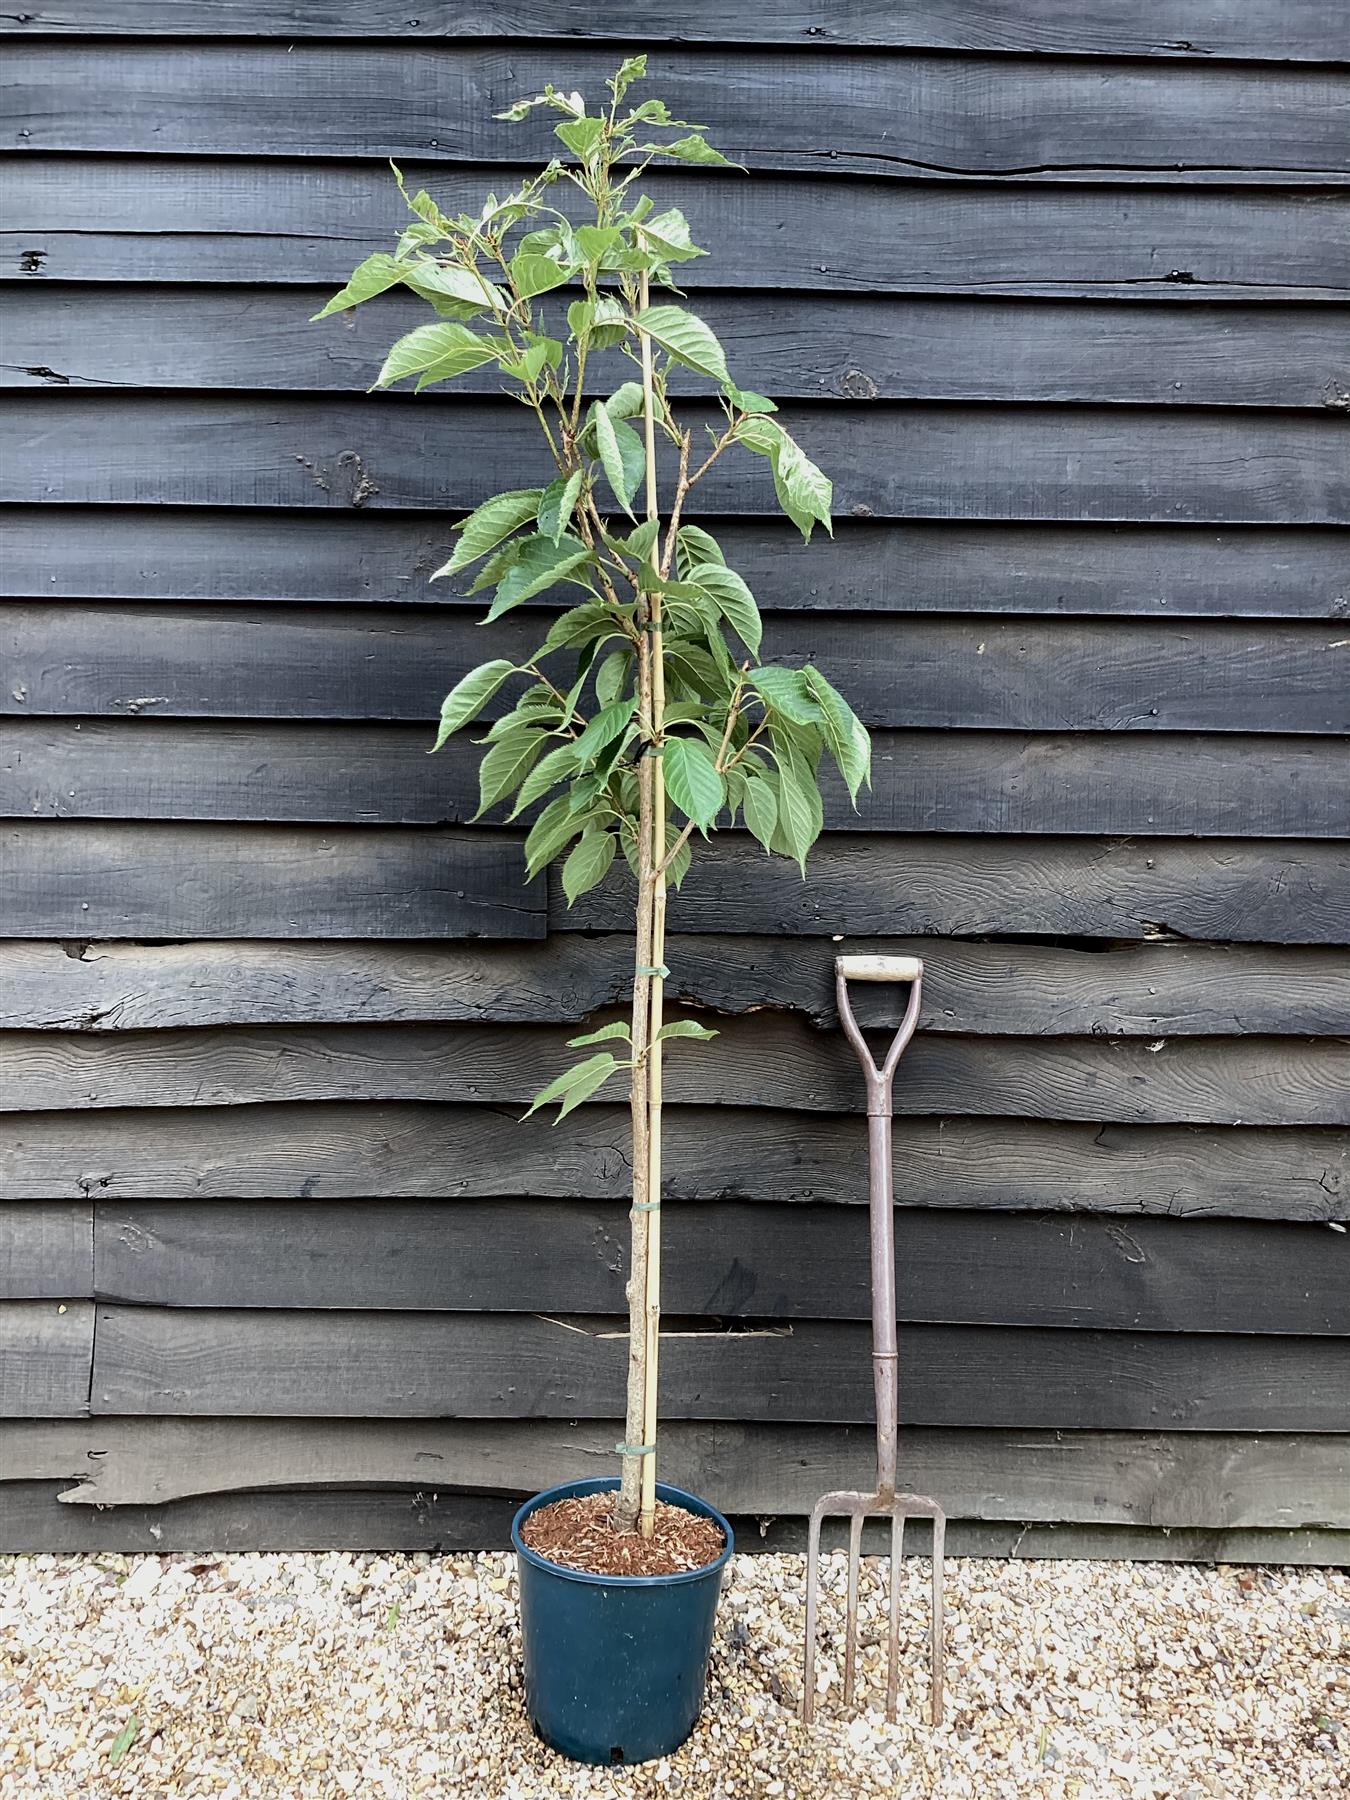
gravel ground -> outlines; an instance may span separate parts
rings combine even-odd
[[[1350,1791],[1350,1575],[1344,1572],[1110,1563],[949,1561],[947,1573],[948,1718],[936,1733],[923,1724],[926,1561],[904,1566],[906,1663],[900,1723],[887,1725],[878,1698],[884,1563],[864,1565],[864,1664],[872,1707],[848,1717],[836,1708],[843,1558],[829,1558],[820,1717],[809,1733],[794,1719],[802,1613],[802,1558],[738,1556],[728,1574],[705,1714],[691,1741],[669,1761],[624,1771],[584,1770],[554,1757],[531,1735],[522,1713],[512,1558],[501,1553],[445,1558],[338,1554],[314,1555],[0,1557],[0,1795],[5,1800],[196,1800],[286,1800],[535,1799],[682,1795],[697,1800],[823,1800],[829,1796],[1069,1800],[1343,1800]]]

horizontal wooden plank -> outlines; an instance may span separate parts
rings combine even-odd
[[[33,822],[1,833],[0,882],[6,929],[18,936],[203,937],[239,936],[538,939],[546,935],[545,898],[540,890],[522,885],[519,840],[496,833],[429,829],[373,833],[261,827],[227,832],[207,826],[85,826]]]
[[[764,651],[778,661],[823,666],[869,725],[928,729],[1350,731],[1350,642],[1336,625],[1046,620],[916,615],[906,620],[823,612],[810,617],[766,611]],[[155,607],[35,602],[0,609],[0,657],[11,680],[0,693],[0,714],[298,719],[424,720],[434,717],[449,686],[483,658],[483,635],[475,614],[453,609]],[[528,657],[547,631],[550,614],[522,607],[493,628],[495,654]]]
[[[1064,59],[1022,61],[844,52],[823,45],[807,56],[756,46],[730,57],[721,49],[669,47],[655,60],[651,76],[676,117],[699,119],[722,151],[750,168],[929,176],[1053,176],[1092,181],[1167,177],[1232,182],[1272,180],[1324,182],[1350,174],[1350,144],[1342,128],[1348,88],[1337,71],[1173,62],[1159,66]],[[556,48],[456,42],[436,44],[169,44],[37,44],[10,48],[10,78],[20,95],[14,118],[28,152],[118,152],[133,148],[163,155],[425,158],[455,162],[515,162],[538,147],[543,158],[556,148],[543,120],[523,128],[500,119],[501,110],[560,76]],[[566,83],[600,102],[615,61],[613,48],[573,44],[567,52]]]
[[[790,1008],[817,1025],[834,1025],[833,961],[837,953],[918,955],[925,962],[921,1030],[1002,1035],[1340,1035],[1350,1020],[1350,958],[1338,951],[1187,944],[1064,946],[922,938],[857,938],[847,941],[676,935],[667,938],[668,999],[732,1014]],[[450,1021],[569,1022],[624,1000],[632,982],[632,938],[620,933],[591,937],[568,932],[534,945],[232,942],[163,944],[0,941],[0,1028],[95,1032],[193,1027]],[[864,985],[852,1003],[864,1025],[898,1025],[905,990]]]
[[[448,1024],[266,1028],[200,1031],[0,1033],[0,1109],[13,1113],[98,1107],[212,1106],[311,1100],[475,1102],[520,1106],[578,1059],[557,1027]],[[1143,1124],[1350,1125],[1350,1039],[1179,1038],[1174,1040],[977,1038],[925,1033],[912,1043],[894,1087],[898,1115],[1001,1116]],[[673,1047],[667,1059],[665,1090],[668,1104],[765,1107],[840,1114],[866,1109],[855,1060],[840,1034],[815,1031],[795,1018],[723,1020],[715,1042]],[[613,1101],[626,1087],[618,1076],[604,1099]]]
[[[622,1198],[630,1191],[628,1108],[593,1106],[557,1125],[521,1130],[510,1110],[478,1105],[337,1103],[35,1113],[0,1119],[0,1194],[17,1199],[97,1196],[106,1200],[245,1198],[491,1198],[503,1193],[549,1198]],[[1350,1138],[1336,1129],[1089,1125],[960,1118],[907,1119],[893,1140],[896,1192],[903,1205],[1285,1220],[1308,1224],[1350,1219]],[[866,1202],[861,1130],[856,1118],[725,1108],[673,1108],[667,1123],[666,1199]]]
[[[1315,618],[1342,621],[1350,614],[1346,537],[1341,529],[1208,528],[868,522],[837,520],[834,543],[818,533],[807,547],[787,521],[717,521],[716,531],[731,561],[777,608],[882,613],[932,612],[1171,617]],[[7,556],[0,563],[0,594],[25,598],[329,603],[334,601],[459,605],[452,584],[426,580],[446,557],[453,537],[444,516],[370,512],[324,513],[62,505],[59,559],[53,559],[50,517],[44,507],[0,507]]]
[[[619,1321],[568,1321],[507,1315],[189,1310],[98,1305],[91,1409],[93,1413],[251,1416],[556,1418],[609,1417],[622,1390],[628,1346]],[[1350,1431],[1350,1343],[1343,1339],[1219,1336],[913,1325],[900,1330],[902,1424],[1108,1429]],[[847,1322],[726,1330],[684,1329],[672,1318],[662,1335],[663,1417],[861,1423],[874,1416],[868,1327]]]
[[[1143,14],[1124,0],[1052,0],[1029,11],[1001,0],[927,0],[898,9],[882,0],[858,0],[823,14],[814,0],[785,0],[769,14],[732,14],[709,0],[657,1],[642,8],[643,37],[650,45],[699,41],[723,44],[841,45],[959,50],[1180,58],[1216,56],[1274,62],[1343,60],[1342,19],[1333,0],[1267,0],[1256,6],[1224,0],[1169,0]],[[406,5],[370,0],[355,12],[345,0],[294,0],[263,12],[236,0],[65,0],[0,19],[0,34],[154,34],[207,37],[219,34],[255,38],[512,38],[609,39],[625,43],[632,34],[631,7],[600,0],[580,15],[570,0],[482,0],[472,7],[433,0],[409,20]]]
[[[669,910],[672,931],[726,931],[733,919],[739,931],[781,933],[1055,934],[1125,939],[1174,937],[1249,942],[1342,943],[1350,910],[1350,847],[1336,844],[1250,843],[1235,839],[1195,843],[1166,838],[1113,840],[976,837],[830,837],[813,852],[809,881],[802,882],[770,858],[748,854],[729,832],[705,845]],[[626,929],[631,918],[625,894],[613,885],[594,890],[568,910],[559,885],[550,898],[552,929]]]
[[[0,1299],[0,1418],[70,1418],[88,1415],[95,1309],[89,1300],[48,1298],[20,1300]]]
[[[871,405],[784,413],[786,421],[833,480],[835,510],[870,517],[1280,524],[1350,523],[1350,471],[1342,418],[1270,412],[1254,419],[1234,412]],[[412,396],[282,399],[111,395],[58,389],[14,399],[8,408],[14,453],[4,467],[0,497],[15,502],[137,503],[372,509],[471,506],[532,476],[544,481],[552,470],[535,421],[509,402],[466,397],[449,406],[420,406]],[[772,481],[759,457],[720,459],[696,491],[692,512],[762,514],[777,510]],[[705,409],[685,408],[695,429]]]
[[[918,183],[773,174],[717,180],[651,170],[643,182],[657,204],[683,207],[709,257],[681,267],[690,288],[800,289],[825,292],[1008,293],[1105,297],[1342,298],[1350,285],[1350,199],[1336,191],[1078,187],[1050,182],[1004,191],[995,183]],[[362,255],[391,247],[405,214],[384,162],[235,161],[104,156],[23,157],[10,175],[4,277],[96,281],[342,283]],[[428,186],[447,213],[479,210],[485,190],[501,191],[510,177],[497,166],[440,165],[405,163],[409,183]]]
[[[78,1297],[93,1297],[93,1213],[88,1200],[59,1201],[0,1203],[0,1300],[67,1300]]]
[[[827,830],[846,832],[1124,833],[1150,831],[1166,836],[1350,837],[1350,738],[1251,735],[874,732],[872,784],[852,807],[837,776],[824,771]],[[478,746],[466,734],[431,759],[432,726],[146,719],[78,721],[9,719],[0,724],[0,817],[19,818],[206,820],[391,825],[468,824],[479,811]],[[501,898],[514,898],[508,873]],[[625,895],[632,881],[617,877]]]
[[[150,1505],[247,1490],[342,1488],[356,1484],[529,1493],[552,1481],[581,1478],[611,1467],[616,1421],[559,1423],[544,1421],[105,1418],[91,1421],[0,1421],[0,1482],[74,1480],[60,1497],[78,1512]],[[904,1434],[905,1477],[917,1491],[940,1493],[953,1518],[1064,1521],[1173,1529],[1201,1526],[1226,1530],[1349,1524],[1350,1446],[1342,1435],[967,1431],[916,1429]],[[875,1471],[872,1433],[850,1426],[671,1421],[662,1430],[662,1468],[669,1478],[736,1514],[805,1513],[833,1482],[867,1487]]]
[[[95,1215],[95,1291],[101,1300],[159,1306],[619,1314],[626,1306],[628,1204],[509,1200],[436,1204],[387,1202],[98,1202]],[[1350,1336],[1350,1239],[1321,1226],[1142,1218],[1127,1225],[1106,1219],[912,1209],[897,1216],[897,1317],[912,1323]],[[864,1207],[674,1204],[666,1212],[662,1299],[669,1314],[777,1320],[870,1319],[869,1231]]]
[[[517,1499],[430,1490],[333,1489],[213,1495],[162,1507],[70,1507],[59,1503],[59,1483],[33,1481],[0,1484],[0,1554],[200,1551],[205,1543],[222,1552],[370,1550],[441,1555],[506,1548]],[[948,1556],[1239,1564],[1328,1567],[1350,1566],[1350,1533],[1324,1529],[1168,1529],[1070,1524],[1048,1525],[951,1520],[946,1539]],[[803,1551],[805,1520],[781,1515],[731,1519],[739,1548],[752,1552]],[[916,1521],[904,1539],[906,1556],[927,1555],[927,1538]],[[868,1537],[867,1554],[887,1554],[888,1544]]]
[[[1335,306],[1112,302],[821,295],[808,304],[770,294],[706,291],[697,309],[720,337],[734,366],[779,398],[1128,402],[1162,405],[1325,407],[1350,388],[1343,317]],[[346,313],[322,330],[309,322],[330,291],[256,286],[196,290],[187,305],[178,288],[0,284],[0,324],[6,345],[0,387],[118,386],[310,392],[355,392],[369,386],[390,342],[428,316],[421,302],[392,295]],[[474,370],[456,383],[455,392],[496,393],[501,377],[492,370]],[[699,379],[676,369],[671,391],[698,391]]]
[[[870,934],[1074,936],[1128,941],[1169,938],[1280,944],[1342,944],[1350,908],[1350,848],[1333,843],[1221,840],[829,835],[813,852],[809,882],[729,832],[706,845],[670,912],[672,932],[796,935]],[[543,890],[520,883],[519,844],[498,834],[429,828],[317,828],[32,820],[0,830],[5,929],[12,937],[73,939],[142,938],[440,939],[451,935],[542,938],[545,931]],[[630,899],[616,882],[567,908],[560,889],[549,900],[552,929],[630,931]],[[510,909],[487,915],[472,897],[483,867]]]

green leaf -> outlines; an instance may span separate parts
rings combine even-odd
[[[659,520],[645,520],[624,539],[618,541],[618,549],[645,562],[650,558],[652,547],[659,533]]]
[[[689,572],[688,580],[702,588],[712,599],[717,608],[753,655],[757,655],[762,637],[762,623],[756,602],[746,583],[736,572],[719,563],[698,564]]]
[[[773,786],[764,777],[747,774],[744,781],[742,807],[746,826],[767,852],[770,848],[778,823],[778,802]]]
[[[678,361],[719,381],[729,380],[724,351],[714,333],[701,319],[679,307],[667,305],[647,308],[636,316],[636,326]]]
[[[573,515],[583,482],[583,471],[577,470],[565,478],[559,477],[545,489],[539,503],[536,520],[541,533],[548,536],[556,547],[559,543]]]
[[[644,396],[642,387],[636,382],[629,381],[621,384],[602,405],[611,420],[629,419],[642,414],[644,407]]]
[[[605,408],[597,402],[591,408],[591,422],[594,428],[599,455],[611,488],[623,509],[632,517],[631,500],[645,467],[645,456],[641,442],[629,428],[615,423]],[[636,442],[640,465],[635,471],[632,466],[631,450],[627,464],[619,436],[620,429],[624,431],[627,438]]]
[[[452,574],[483,556],[514,531],[534,517],[543,494],[540,488],[505,492],[486,501],[455,527],[461,537],[450,559],[429,578],[438,579]]]
[[[747,679],[768,705],[798,724],[815,724],[821,721],[820,707],[811,694],[802,671],[774,666],[767,666],[750,670]]]
[[[689,843],[685,842],[670,858],[667,870],[667,879],[678,891],[690,867],[692,855]]]
[[[575,233],[575,244],[586,264],[597,265],[608,255],[622,244],[622,232],[615,227],[580,226]]]
[[[583,766],[615,739],[622,736],[631,721],[636,705],[636,698],[630,697],[615,702],[603,708],[593,716],[576,742],[578,765]]]
[[[659,1031],[655,1041],[662,1042],[672,1039],[691,1039],[699,1041],[709,1041],[719,1035],[717,1030],[708,1028],[693,1020],[685,1019],[664,1024]]]
[[[677,537],[677,568],[682,579],[688,579],[693,568],[700,564],[725,565],[725,557],[718,542],[710,533],[697,526],[685,525],[679,527]]]
[[[695,133],[664,145],[653,146],[657,153],[693,163],[739,167],[712,146],[701,136]]]
[[[494,359],[494,350],[466,326],[448,321],[419,327],[397,340],[387,355],[374,386],[380,388],[444,361],[454,361],[458,366],[451,372],[460,373]]]
[[[616,106],[623,98],[631,84],[635,81],[645,79],[647,72],[647,58],[645,53],[640,53],[624,59],[614,77],[610,78],[606,84],[612,91]]]
[[[598,1029],[568,1040],[568,1047],[583,1047],[595,1043],[620,1039],[631,1043],[631,1031],[629,1025],[622,1021],[615,1021]]]
[[[640,232],[643,239],[651,243],[666,262],[678,262],[690,260],[708,254],[704,250],[692,244],[689,225],[682,212],[676,208],[670,208],[661,213],[644,215],[640,221]],[[636,206],[629,215],[632,220],[638,220],[638,210]]]
[[[807,853],[821,832],[823,817],[819,793],[810,766],[783,749],[776,749],[779,765],[779,787],[778,791],[779,825],[791,854],[798,863],[804,878]]]
[[[568,741],[552,750],[531,768],[520,789],[508,821],[513,820],[558,782],[573,775],[578,767],[575,742]]]
[[[527,299],[560,286],[568,280],[570,271],[551,258],[546,256],[518,253],[509,264],[513,283],[520,294]]]
[[[803,672],[807,687],[817,700],[822,717],[821,728],[830,751],[844,779],[856,811],[858,791],[865,782],[870,788],[870,737],[851,707],[818,670],[808,665]]]
[[[735,439],[756,453],[768,457],[775,463],[786,436],[782,427],[770,418],[757,414],[744,418],[737,423],[734,432]]]
[[[555,1123],[597,1091],[610,1076],[622,1066],[610,1052],[599,1052],[593,1056],[567,1070],[537,1094],[522,1119],[530,1117],[540,1107],[557,1101],[561,1103]]]
[[[704,830],[711,824],[724,803],[724,784],[712,758],[702,744],[687,739],[669,738],[664,742],[663,757],[666,791],[670,799],[695,825]]]
[[[571,794],[565,793],[558,796],[543,809],[533,823],[524,843],[527,882],[535,878],[570,840],[585,828],[586,820],[571,809]]]
[[[499,583],[496,595],[485,621],[491,623],[508,611],[573,574],[591,558],[591,551],[579,540],[565,534],[556,542],[541,533],[522,541],[519,553]]]
[[[592,156],[600,143],[604,129],[604,119],[592,116],[584,116],[577,119],[565,121],[554,128],[554,135],[584,161]]]
[[[406,283],[421,295],[443,295],[472,308],[501,311],[506,309],[506,299],[499,288],[473,271],[458,265],[439,263],[425,258],[402,264]]]
[[[729,380],[722,389],[735,408],[748,414],[757,415],[773,413],[778,410],[776,404],[766,397],[752,391],[742,390]]]
[[[132,1713],[107,1750],[107,1760],[110,1768],[116,1768],[139,1735],[140,1723],[138,1716]]]
[[[488,347],[485,354],[466,346],[436,361],[419,375],[415,390],[418,394],[428,387],[442,381],[455,378],[492,359],[494,352]]]
[[[595,673],[595,696],[601,707],[607,707],[618,698],[626,679],[632,652],[625,650],[616,650],[607,656]]]
[[[479,766],[480,803],[475,818],[480,817],[494,805],[514,792],[539,757],[548,740],[543,732],[522,729],[519,733],[506,736],[487,750]]]
[[[475,717],[515,670],[515,665],[503,658],[485,663],[467,673],[453,688],[442,704],[439,727],[433,751],[439,750],[451,734]]]
[[[347,284],[327,302],[323,308],[311,318],[311,323],[361,303],[404,281],[410,274],[412,265],[386,253],[374,253],[357,266]]]
[[[612,347],[622,341],[627,331],[626,314],[618,301],[603,293],[594,301],[575,301],[569,306],[567,316],[570,329],[578,339],[585,335],[592,350]]]
[[[539,653],[545,654],[555,650],[589,644],[597,640],[617,633],[620,629],[614,612],[607,604],[599,601],[588,601],[567,611],[554,620]]]
[[[562,871],[562,883],[569,907],[583,894],[598,885],[604,878],[613,862],[617,847],[614,835],[608,831],[588,830],[575,846],[564,863]]]
[[[818,520],[832,537],[831,509],[833,484],[806,455],[791,437],[785,433],[774,466],[775,485],[781,507],[802,532],[804,539],[809,541],[813,524]]]

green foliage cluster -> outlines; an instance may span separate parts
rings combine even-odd
[[[683,304],[650,301],[652,287],[679,294],[672,271],[702,254],[683,214],[640,193],[641,175],[657,159],[726,166],[698,125],[672,118],[663,101],[628,102],[629,88],[646,74],[643,55],[624,61],[599,112],[552,86],[496,116],[521,121],[539,108],[563,115],[554,132],[566,152],[503,197],[489,194],[477,215],[445,216],[428,193],[399,186],[413,216],[392,253],[369,256],[317,317],[323,318],[400,285],[422,297],[437,316],[393,344],[374,386],[414,380],[419,391],[491,364],[537,420],[554,472],[548,482],[491,497],[456,527],[457,544],[437,578],[478,569],[467,592],[490,595],[484,623],[560,588],[576,592],[528,658],[488,660],[464,676],[444,701],[435,748],[497,704],[480,763],[480,814],[497,807],[529,822],[525,851],[527,880],[562,858],[561,880],[569,905],[604,879],[621,852],[638,879],[684,880],[694,837],[739,820],[766,850],[804,865],[823,822],[819,771],[828,755],[854,798],[870,776],[869,736],[848,704],[819,670],[763,663],[759,605],[711,532],[684,519],[688,500],[713,464],[728,451],[764,459],[781,508],[808,540],[816,523],[830,529],[831,484],[779,421],[773,401],[736,384],[714,331]],[[668,390],[677,368],[707,383],[722,416],[697,455]],[[621,1066],[601,1051],[540,1095],[570,1109]],[[660,756],[665,798],[655,857],[644,860],[641,760]],[[663,446],[662,469],[649,468],[648,443]],[[669,492],[663,524],[657,505],[657,476]]]

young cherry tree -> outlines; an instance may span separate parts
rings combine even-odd
[[[427,192],[400,189],[414,216],[391,253],[369,256],[319,319],[400,285],[424,298],[438,316],[393,344],[375,386],[417,377],[416,391],[490,365],[536,418],[551,480],[489,498],[456,527],[459,542],[437,578],[480,567],[468,593],[492,593],[485,623],[558,587],[578,593],[526,660],[490,659],[463,677],[444,702],[435,748],[497,701],[498,715],[482,739],[479,814],[508,804],[510,819],[527,818],[526,880],[558,860],[568,905],[605,879],[621,850],[636,882],[631,1024],[614,1023],[570,1041],[588,1054],[541,1091],[529,1111],[556,1101],[560,1119],[623,1071],[629,1078],[633,1144],[627,1414],[615,1524],[649,1534],[653,1526],[661,1238],[662,1048],[671,1039],[715,1036],[696,1021],[664,1019],[666,888],[684,880],[695,839],[739,818],[764,849],[804,864],[823,823],[818,771],[828,752],[854,799],[870,775],[869,736],[847,703],[817,669],[776,667],[760,661],[761,621],[755,598],[709,531],[685,520],[691,497],[720,457],[747,452],[767,462],[780,506],[808,540],[816,522],[830,530],[831,484],[774,416],[774,402],[735,384],[715,333],[685,306],[651,299],[652,288],[678,292],[671,269],[701,255],[684,215],[643,195],[638,184],[654,158],[730,167],[697,125],[673,119],[663,101],[626,102],[647,61],[634,55],[619,67],[600,112],[552,86],[496,116],[517,122],[541,108],[563,115],[554,132],[568,152],[501,199],[489,194],[477,216],[445,217]],[[720,415],[703,440],[679,422],[669,388],[675,371],[707,381]],[[626,361],[632,373],[616,383],[606,370]]]

